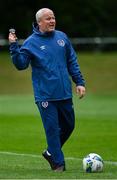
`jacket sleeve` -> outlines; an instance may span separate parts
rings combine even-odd
[[[85,86],[85,81],[82,75],[80,69],[80,65],[79,67],[77,56],[75,52],[69,39],[67,37],[67,63],[69,74],[71,75],[72,79],[78,87],[78,85]]]
[[[30,58],[30,53],[28,51],[25,47],[25,45],[23,49],[23,47],[19,48],[18,42],[14,42],[10,44],[10,53],[12,61],[15,66],[18,70],[22,70],[26,69],[29,65],[31,57]]]

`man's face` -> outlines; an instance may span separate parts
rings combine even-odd
[[[48,10],[49,11],[45,11],[43,14],[43,15],[38,23],[40,31],[43,32],[50,32],[55,30],[55,28],[56,22],[55,17],[52,11]]]

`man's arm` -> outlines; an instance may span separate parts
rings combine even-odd
[[[16,33],[11,33],[10,31],[9,35],[8,40],[9,38],[10,48],[10,52],[13,63],[18,70],[22,70],[27,68],[30,62],[30,57],[26,50],[22,51],[21,52],[18,44],[17,39],[17,38],[15,34]]]
[[[76,92],[79,96],[80,100],[85,94],[85,90],[86,92],[85,85],[85,81],[80,70],[79,64],[78,64],[77,60],[77,56],[69,40],[68,41],[67,52],[68,66],[68,70],[71,76],[73,81],[75,82],[76,86]]]

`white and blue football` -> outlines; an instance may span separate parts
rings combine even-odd
[[[94,172],[102,172],[103,168],[104,165],[103,160],[101,156],[95,153],[91,153],[89,154],[85,157],[83,159],[83,169],[84,171],[89,173]]]

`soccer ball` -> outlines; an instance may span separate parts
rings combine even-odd
[[[103,169],[103,164],[104,166],[103,160],[101,156],[95,153],[91,153],[89,154],[85,157],[83,159],[83,167],[84,171],[89,173],[94,172],[101,172]]]

